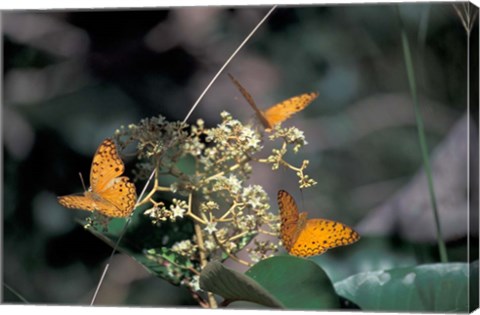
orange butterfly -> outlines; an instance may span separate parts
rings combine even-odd
[[[290,254],[297,256],[307,257],[321,254],[329,249],[340,246],[352,244],[360,239],[359,234],[349,227],[339,222],[322,219],[307,219],[307,212],[299,213],[297,206],[293,197],[287,191],[281,190],[278,193],[277,198],[280,211],[281,223],[281,228],[280,232],[283,245]]]
[[[80,209],[90,211],[97,211],[106,216],[111,217],[127,217],[132,213],[136,200],[136,192],[134,184],[126,176],[118,177],[124,173],[124,165],[118,154],[115,144],[111,139],[105,139],[98,148],[94,156],[91,168],[90,179],[90,183],[91,187],[81,195],[76,194],[58,197],[59,203],[68,208]]]
[[[261,111],[256,105],[252,97],[242,85],[230,74],[228,74],[233,83],[235,84],[246,100],[254,110],[263,126],[267,129],[272,129],[275,125],[284,121],[290,117],[293,114],[302,110],[310,104],[314,99],[318,97],[318,93],[315,92],[302,94],[288,99],[274,105],[265,111]]]

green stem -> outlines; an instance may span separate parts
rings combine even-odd
[[[397,5],[397,12],[401,28],[401,37],[408,80],[413,102],[419,140],[422,154],[423,163],[428,182],[428,186],[431,204],[436,226],[437,238],[441,262],[445,263],[448,262],[446,247],[442,235],[436,199],[428,150],[428,148],[425,136],[423,121],[418,100],[414,69],[408,38],[401,17],[399,9]]]

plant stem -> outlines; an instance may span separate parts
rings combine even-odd
[[[186,214],[186,216],[188,216],[193,219],[196,224],[200,223],[201,224],[207,224],[207,221],[202,219],[193,213],[192,208],[193,210],[192,200],[193,202],[193,193],[192,191],[189,195],[188,206],[188,211]]]
[[[222,251],[226,253],[230,258],[238,263],[242,264],[246,266],[251,266],[251,264],[237,257],[229,252],[220,241],[217,236],[216,233],[211,234],[213,235],[215,241],[219,246],[222,250]]]
[[[8,285],[4,282],[3,281],[3,286],[16,296],[23,302],[26,304],[30,304],[23,296],[14,289]]]
[[[193,105],[183,121],[186,122],[195,109],[206,93],[218,77],[232,60],[254,34],[276,8],[278,5],[274,5],[262,19],[247,36],[244,40],[227,60],[210,82],[204,90],[197,100]]]
[[[399,7],[397,6],[397,12],[401,28],[401,38],[409,86],[414,107],[417,129],[422,154],[422,158],[425,171],[427,177],[430,199],[435,222],[437,235],[437,239],[441,262],[445,263],[448,262],[446,247],[442,235],[435,193],[427,144],[425,136],[422,116],[420,110],[417,93],[414,69],[408,38],[401,17]]]
[[[202,271],[208,262],[205,254],[205,249],[203,237],[201,228],[200,224],[196,221],[194,221],[194,229],[197,241],[198,249],[200,264]],[[213,293],[207,291],[208,303],[210,308],[217,308],[218,306],[213,294]],[[190,198],[190,205],[191,209],[196,209],[194,211],[198,211],[198,206],[195,205],[196,201],[195,194],[193,191]]]

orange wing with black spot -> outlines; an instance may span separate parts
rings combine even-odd
[[[125,176],[119,177],[124,171],[124,164],[119,156],[114,142],[110,139],[105,139],[97,150],[93,159],[90,176],[90,183],[91,187],[84,194],[84,196],[72,195],[63,196],[58,198],[59,203],[68,208],[80,209],[90,211],[97,211],[109,217],[125,217],[131,214],[135,205],[136,199],[136,190],[134,184]]]
[[[290,98],[271,107],[264,112],[264,115],[270,126],[274,127],[273,126],[284,121],[290,117],[294,114],[302,110],[308,106],[314,99],[318,97],[318,93],[313,92],[303,94]]]
[[[234,83],[246,100],[248,104],[252,107],[261,123],[267,130],[272,129],[275,125],[284,121],[290,117],[295,113],[300,111],[307,107],[314,99],[318,97],[318,93],[315,92],[302,94],[288,99],[282,102],[275,104],[264,112],[259,109],[248,91],[230,74],[228,74],[233,83]]]
[[[287,191],[280,190],[277,196],[281,220],[281,238],[285,248],[289,253],[296,256],[307,257],[321,254],[329,249],[344,245],[348,245],[358,241],[360,237],[358,233],[346,225],[339,222],[322,219],[306,219],[306,213],[299,214],[295,201],[291,195]]]

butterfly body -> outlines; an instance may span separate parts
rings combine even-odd
[[[321,254],[330,249],[339,246],[348,245],[357,241],[361,237],[353,229],[339,222],[318,218],[308,219],[305,212],[299,213],[294,199],[287,191],[279,190],[277,197],[280,211],[281,223],[281,227],[280,232],[283,245],[289,253],[296,256],[307,257]]]
[[[270,130],[276,125],[284,121],[293,115],[293,114],[302,110],[310,104],[319,94],[315,92],[302,94],[288,99],[272,106],[264,111],[260,110],[249,93],[230,73],[229,77],[239,90],[249,104],[253,109],[265,129]]]
[[[126,217],[130,215],[135,205],[136,199],[136,192],[134,184],[125,176],[120,176],[124,171],[124,165],[118,154],[115,144],[111,139],[105,139],[96,151],[92,164],[90,175],[90,187],[82,195],[76,194],[58,197],[59,203],[68,208],[80,209],[90,211],[97,211],[109,217]]]

